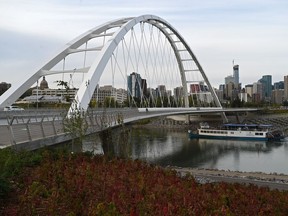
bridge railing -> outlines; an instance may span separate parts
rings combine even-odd
[[[49,145],[55,143],[72,139],[67,132],[67,122],[65,122],[65,115],[61,112],[57,112],[49,112],[42,113],[36,112],[35,114],[23,113],[15,115],[7,115],[6,119],[0,119],[0,148],[4,148],[10,146],[16,146],[19,144],[40,142],[43,147],[50,141]],[[99,109],[89,110],[87,113],[86,122],[88,126],[87,134],[98,132],[107,128],[116,126],[121,124],[140,120],[144,118],[150,118],[163,116],[175,113],[175,110],[166,110],[166,112],[162,110],[150,112],[150,110],[144,112],[140,112],[135,108],[125,108],[119,109]],[[175,114],[185,114],[188,111],[182,111]],[[64,138],[55,141],[55,139],[60,137]],[[194,112],[199,112],[199,110],[194,110]]]
[[[6,116],[6,120],[1,120],[7,122],[0,125],[0,148],[4,148],[9,146],[13,146],[19,144],[59,136],[64,136],[68,134],[65,131],[65,118],[63,114],[59,113],[55,113],[45,113],[45,115],[37,113],[33,115],[29,114],[13,115],[10,113]],[[90,110],[86,118],[86,121],[88,125],[87,134],[98,132],[109,127],[113,127],[118,125],[124,122],[124,119],[130,118],[139,115],[137,109],[110,109],[108,110]]]

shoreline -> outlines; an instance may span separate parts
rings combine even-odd
[[[240,171],[220,170],[197,168],[193,168],[177,167],[169,166],[165,169],[171,169],[176,170],[181,176],[185,176],[189,172],[195,179],[195,180],[201,184],[216,182],[241,183],[239,184],[252,184],[257,185],[263,187],[268,187],[271,189],[288,190],[288,175],[280,173],[272,173],[252,172]],[[196,119],[188,124],[183,121],[184,118],[174,117],[170,118],[164,118],[155,120],[144,126],[150,128],[157,127],[157,128],[161,127],[166,129],[179,130],[196,129],[201,121],[202,122],[201,118]],[[273,114],[263,115],[255,114],[253,115],[246,116],[241,120],[247,121],[250,123],[273,123],[278,122],[278,127],[282,128],[283,132],[288,136],[288,124],[286,120],[288,116],[287,114]],[[217,119],[204,119],[210,123],[208,124],[213,124],[217,125],[223,123],[221,120],[216,118]],[[229,119],[233,121],[233,116]],[[257,121],[261,120],[261,122]]]
[[[187,174],[191,174],[195,179],[198,183],[202,184],[218,182],[236,183],[245,184],[253,184],[262,187],[268,187],[271,189],[288,190],[288,175],[284,174],[273,173],[269,174],[260,172],[250,172],[234,171],[216,170],[212,169],[192,168],[185,168],[169,166],[165,168],[174,170],[182,176],[184,176]]]

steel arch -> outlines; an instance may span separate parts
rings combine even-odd
[[[119,43],[128,31],[129,31],[137,24],[144,22],[150,23],[160,29],[165,35],[169,41],[175,53],[178,63],[181,75],[182,85],[186,94],[185,97],[185,106],[188,107],[187,83],[186,82],[184,67],[179,52],[176,47],[171,35],[166,32],[165,28],[169,28],[179,39],[185,47],[191,56],[193,60],[196,64],[199,70],[208,86],[215,101],[217,106],[221,108],[221,105],[216,94],[196,57],[182,36],[167,22],[163,19],[157,16],[151,15],[145,15],[134,18],[124,19],[123,18],[123,22],[128,21],[122,25],[118,32],[114,34],[111,40],[105,44],[98,58],[94,62],[90,68],[86,77],[86,79],[82,84],[78,91],[74,102],[71,106],[69,112],[72,112],[75,108],[80,109],[87,110],[88,105],[91,99],[89,92],[94,91],[99,80],[107,63],[113,52]]]
[[[71,106],[69,112],[69,114],[76,109],[80,109],[86,111],[92,96],[91,94],[95,89],[109,60],[115,49],[126,34],[128,32],[136,25],[142,22],[148,23],[156,27],[165,35],[174,51],[178,64],[180,72],[182,84],[185,94],[185,106],[188,107],[188,96],[187,85],[183,61],[175,43],[180,41],[184,46],[194,62],[197,65],[198,69],[211,92],[212,96],[216,103],[216,106],[221,107],[221,105],[216,94],[196,57],[180,33],[166,21],[158,16],[150,15],[144,15],[137,17],[123,18],[106,23],[90,30],[68,43],[60,52],[40,69],[21,84],[11,88],[0,98],[0,108],[10,105],[15,101],[42,76],[55,74],[55,72],[48,71],[70,54],[77,52],[86,51],[84,50],[76,49],[91,39],[101,35],[108,30],[115,27],[119,27],[119,30],[110,35],[111,39],[106,42],[103,47],[99,49],[101,51],[88,70],[87,74],[79,89]],[[168,33],[167,28],[177,37],[177,42],[173,39],[172,35]]]

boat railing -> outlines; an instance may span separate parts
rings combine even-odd
[[[208,123],[207,122],[204,122],[200,123],[200,128],[203,129],[209,129],[210,127]]]

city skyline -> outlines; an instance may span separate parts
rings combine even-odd
[[[256,80],[263,75],[271,74],[273,78],[273,83],[283,79],[286,74],[288,50],[286,39],[288,35],[288,2],[280,0],[229,1],[225,0],[209,1],[195,1],[181,0],[176,2],[168,1],[152,1],[138,2],[126,0],[122,2],[112,1],[99,2],[91,1],[61,1],[37,2],[30,0],[22,0],[0,1],[1,14],[0,25],[0,41],[1,49],[0,54],[1,80],[14,84],[21,81],[28,74],[32,74],[55,54],[61,48],[72,39],[92,28],[105,22],[122,17],[137,16],[144,14],[153,14],[161,17],[169,22],[180,32],[194,52],[214,88],[223,82],[224,77],[233,74],[232,61],[240,65],[240,82],[245,85],[250,83],[249,80]]]

